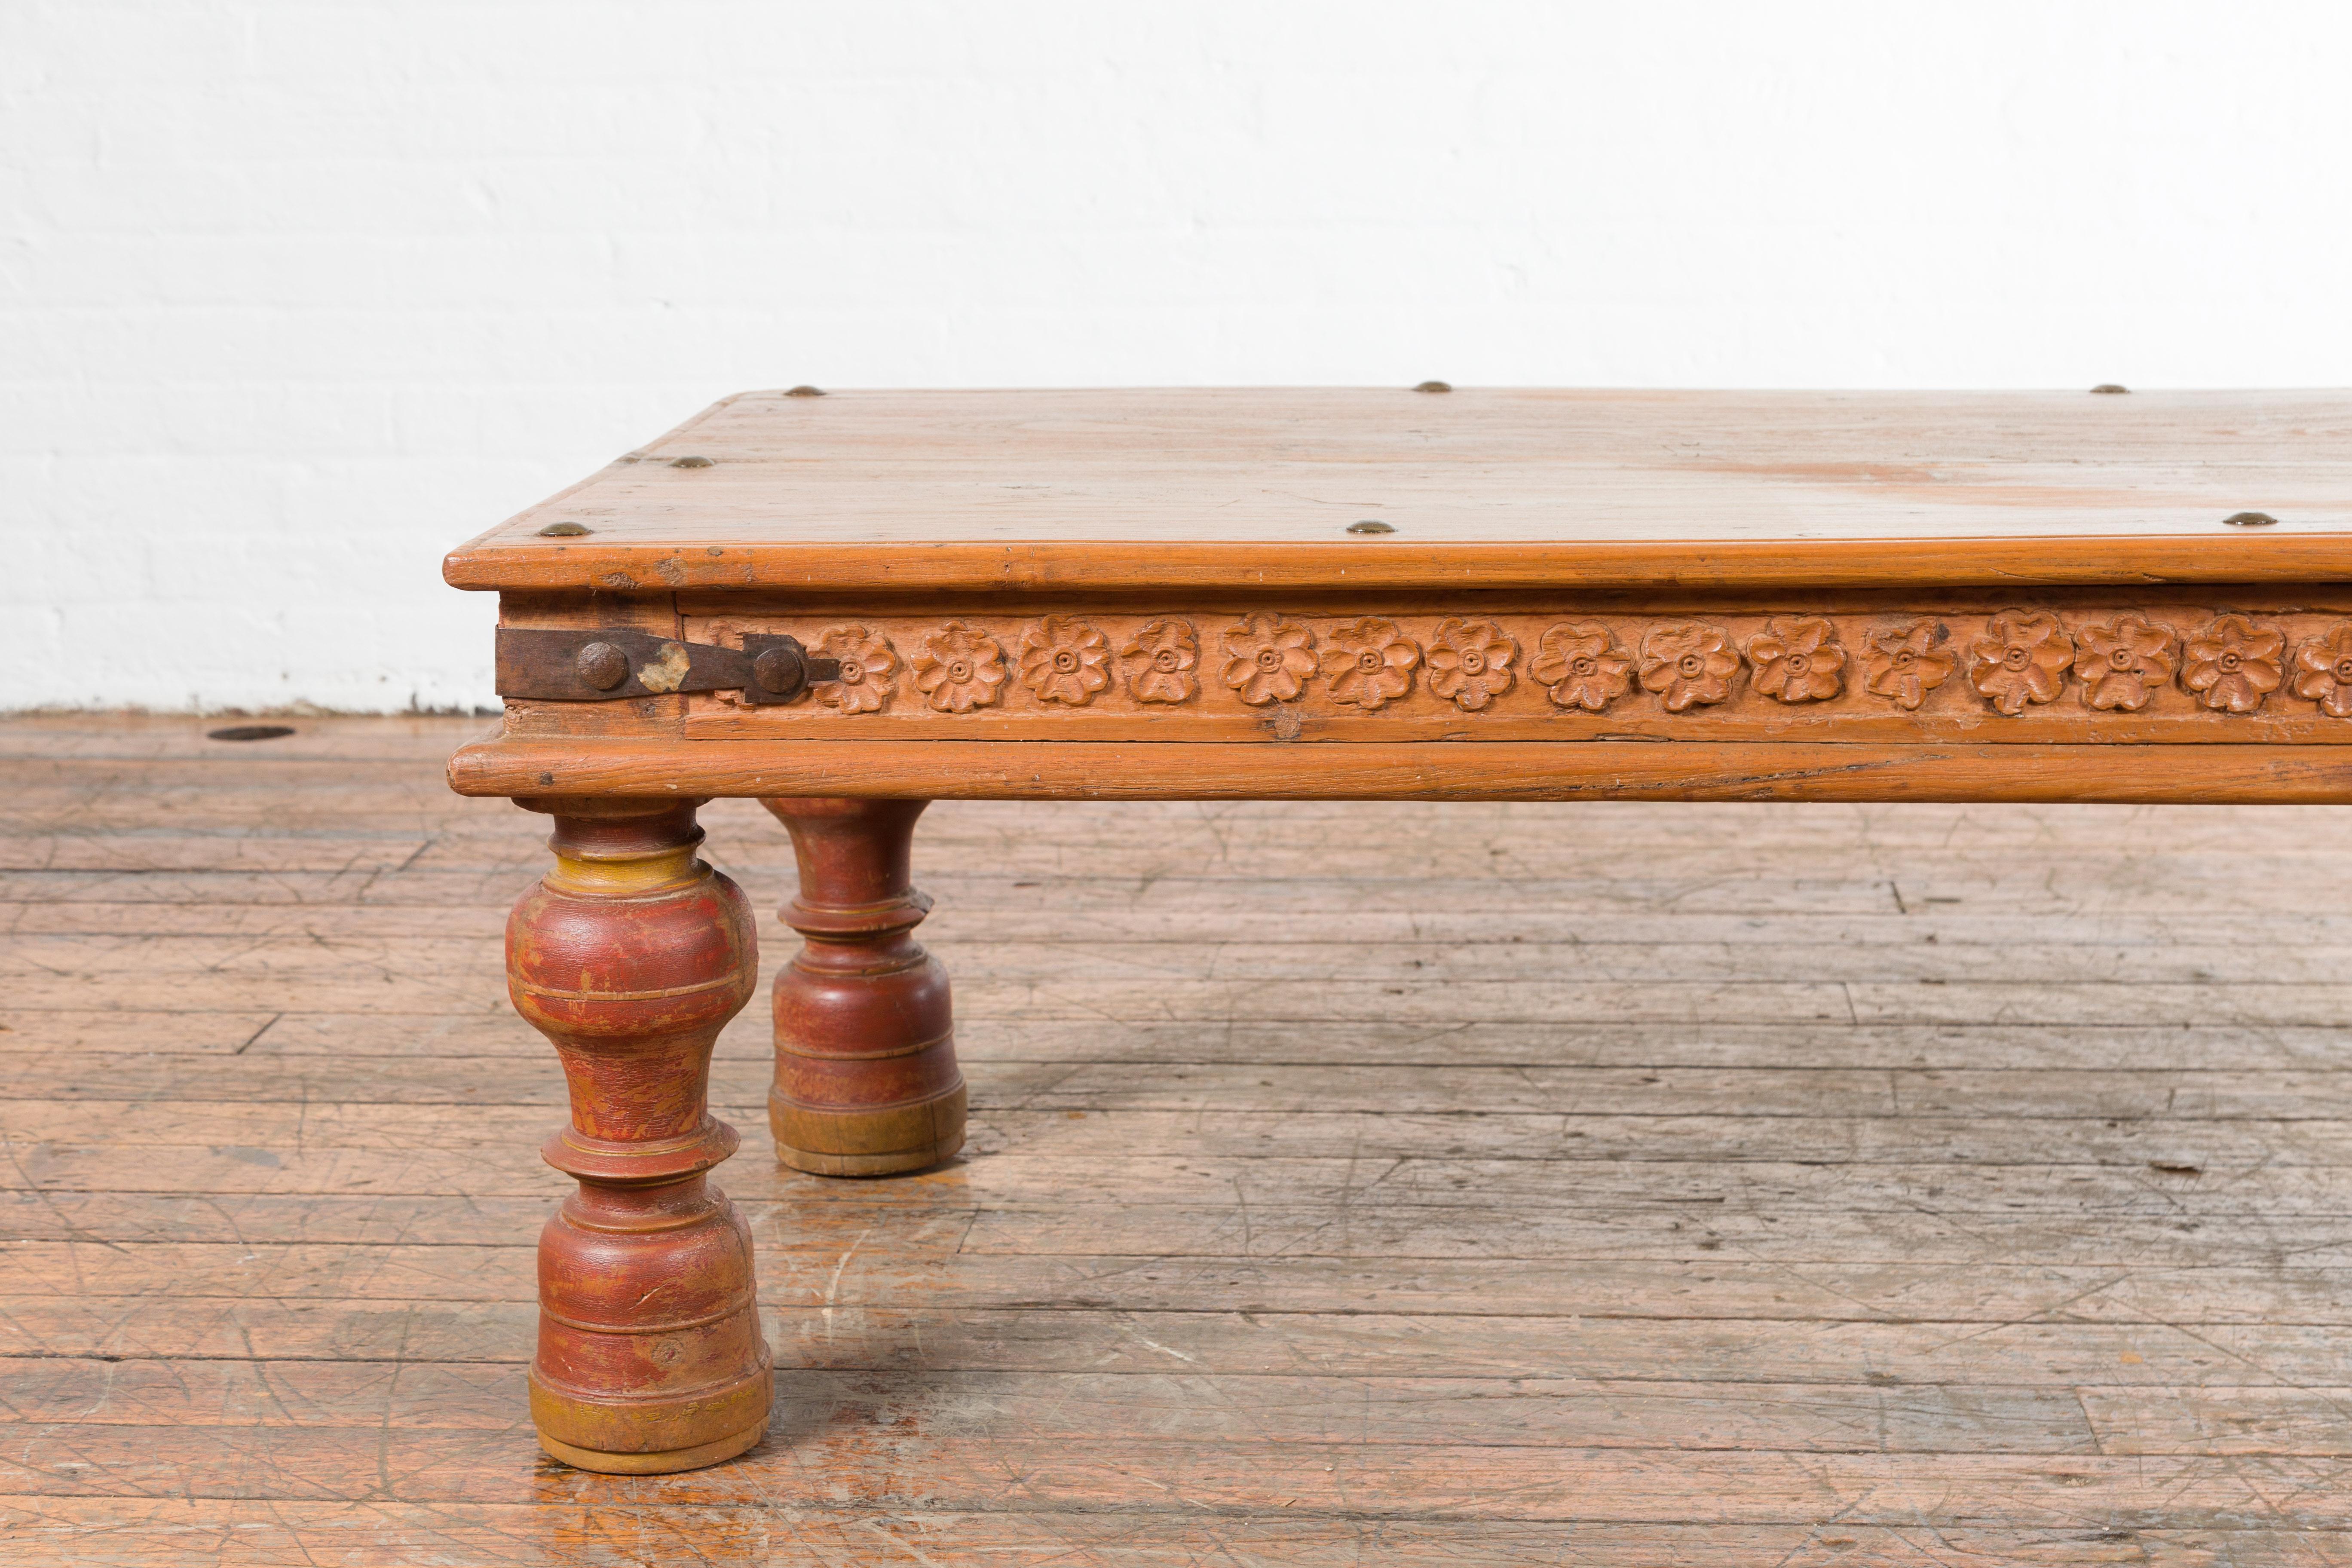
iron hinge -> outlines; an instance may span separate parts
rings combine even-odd
[[[839,660],[811,656],[798,639],[787,635],[745,634],[740,649],[620,629],[530,629],[500,626],[496,637],[497,690],[502,697],[554,701],[602,701],[684,692],[740,689],[750,705],[772,705],[793,701],[813,684],[839,679]]]

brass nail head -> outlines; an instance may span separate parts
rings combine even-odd
[[[795,397],[820,397],[825,395],[823,390],[815,386],[807,384],[799,384],[789,389],[784,395]]]
[[[569,521],[561,521],[547,524],[538,531],[539,536],[557,538],[576,537],[590,534],[592,531],[579,522]]]
[[[2108,383],[2095,385],[2089,390],[2095,395],[2126,395],[2129,389],[2126,386],[2118,384]]]
[[[703,456],[689,455],[681,457],[673,460],[670,466],[678,468],[705,468],[714,466],[714,460]]]
[[[1449,384],[1442,380],[1427,380],[1417,384],[1413,390],[1425,394],[1440,394],[1450,393],[1453,389]]]
[[[1397,531],[1388,522],[1377,520],[1362,520],[1348,525],[1346,531],[1353,534],[1373,535],[1378,534],[1391,534]]]
[[[2258,511],[2240,511],[2222,520],[2225,525],[2239,527],[2266,527],[2274,525],[2280,521],[2271,514]]]

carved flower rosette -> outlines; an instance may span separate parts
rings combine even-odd
[[[1619,646],[1608,627],[1586,624],[1561,624],[1548,628],[1540,637],[1538,654],[1529,661],[1528,669],[1533,679],[1545,685],[1552,703],[1561,708],[1600,712],[1630,689],[1636,661]]]
[[[2284,682],[2284,635],[2273,628],[2258,626],[2241,615],[2221,615],[2184,643],[2181,683],[2209,709],[2240,714],[2258,710],[2267,695]]]
[[[1438,697],[1452,700],[1464,710],[1478,711],[1513,687],[1516,679],[1511,665],[1518,651],[1517,642],[1494,621],[1450,618],[1439,624],[1425,657],[1429,689]]]
[[[1316,669],[1312,634],[1305,626],[1263,612],[1254,615],[1223,633],[1222,642],[1226,657],[1220,677],[1246,705],[1260,706],[1272,702],[1294,700],[1301,695],[1305,681]]]
[[[931,708],[940,711],[961,713],[996,703],[1008,676],[1000,645],[984,630],[956,621],[929,635],[912,659],[915,683]]]
[[[2336,625],[2323,637],[2305,642],[2295,655],[2293,690],[2296,696],[2316,702],[2324,714],[2335,719],[2352,719],[2352,621]]]
[[[1992,616],[1983,636],[1969,649],[1969,677],[1974,687],[2003,714],[2017,717],[2028,704],[2045,704],[2055,700],[2063,689],[2065,672],[2075,658],[2074,641],[2053,614],[2009,609]]]
[[[1048,616],[1024,634],[1019,660],[1020,679],[1039,700],[1081,707],[1110,684],[1111,647],[1107,637],[1096,627],[1072,616]]]
[[[1835,640],[1835,627],[1830,621],[1813,616],[1770,620],[1765,632],[1748,641],[1746,651],[1755,689],[1788,705],[1834,698],[1841,689],[1847,655]]]
[[[1658,695],[1668,712],[1682,712],[1694,706],[1718,704],[1729,699],[1732,679],[1740,668],[1740,656],[1733,646],[1728,632],[1702,623],[1657,626],[1643,638],[1639,676],[1643,689]]]
[[[1370,617],[1332,629],[1319,665],[1331,697],[1339,702],[1372,711],[1410,691],[1413,670],[1422,661],[1422,651],[1392,621]]]
[[[1139,702],[1173,704],[1187,701],[1198,689],[1194,671],[1199,660],[1198,639],[1191,625],[1180,619],[1155,620],[1141,626],[1118,650],[1126,663],[1128,690]]]
[[[815,683],[812,688],[819,701],[845,714],[880,711],[888,705],[900,660],[886,637],[862,625],[847,625],[828,629],[813,651],[818,657],[838,660],[841,668],[835,680]]]
[[[1888,698],[1906,710],[1917,710],[1929,692],[1941,685],[1958,668],[1957,658],[1944,647],[1949,634],[1943,623],[1921,620],[1901,630],[1875,634],[1869,638],[1864,674],[1866,690]]]
[[[2078,629],[2074,673],[2082,684],[2084,703],[2095,710],[2137,711],[2147,706],[2157,691],[2169,683],[2179,667],[2172,633],[2137,616],[2123,616],[2109,623],[2084,625]]]

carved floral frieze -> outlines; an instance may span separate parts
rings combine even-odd
[[[1391,621],[1370,617],[1333,628],[1318,661],[1332,700],[1373,712],[1411,689],[1413,670],[1422,663],[1422,649]]]
[[[1205,623],[1178,616],[1051,614],[1020,625],[1009,656],[997,630],[972,620],[835,624],[811,641],[812,654],[838,662],[839,676],[810,687],[811,705],[845,717],[887,712],[904,679],[929,710],[950,716],[1014,706],[1151,712],[1228,705],[1228,711],[1320,703],[1357,713],[1624,713],[1677,716],[1712,710],[1759,716],[1780,709],[1825,705],[1841,714],[1934,712],[2016,718],[2057,701],[2072,685],[2082,710],[2099,714],[2238,717],[2294,703],[2305,716],[2352,721],[2352,621],[2285,611],[2293,626],[2239,610],[2161,614],[2015,606],[1991,611],[1919,616],[1772,614],[1707,619],[1546,619],[1524,615],[1327,617],[1263,611]]]
[[[2139,616],[2126,615],[2106,623],[2085,624],[2079,631],[2073,671],[2082,683],[2084,701],[2095,709],[2137,711],[2146,707],[2157,690],[2168,684],[2179,666],[2173,633]]]
[[[1546,686],[1550,700],[1560,708],[1599,712],[1629,691],[1636,661],[1622,649],[1609,628],[1592,624],[1562,624],[1549,627],[1540,637],[1538,654],[1529,663],[1530,676]]]
[[[2352,719],[2352,621],[2338,624],[2324,637],[2308,641],[2296,652],[2294,694],[2316,702],[2324,714],[2336,719]]]
[[[1128,688],[1138,702],[1179,704],[1189,700],[1198,689],[1194,672],[1199,661],[1198,637],[1190,623],[1180,619],[1153,620],[1141,626],[1118,650],[1126,665]]]
[[[1041,700],[1081,707],[1110,684],[1111,648],[1108,637],[1097,628],[1075,617],[1048,616],[1024,633],[1019,661],[1020,679]]]
[[[2284,637],[2274,628],[2258,627],[2243,616],[2224,614],[2184,642],[2182,684],[2211,709],[2240,714],[2256,711],[2268,693],[2278,689],[2284,679]]]
[[[1942,623],[1921,620],[1901,629],[1874,635],[1869,640],[1865,668],[1865,689],[1892,700],[1903,710],[1916,710],[1930,691],[1942,685],[1958,666],[1956,657],[1946,649],[1950,632]]]
[[[959,714],[995,703],[1007,678],[1002,647],[986,631],[953,621],[926,637],[912,661],[917,687],[933,710]]]
[[[890,700],[900,662],[887,637],[862,625],[846,625],[829,629],[812,650],[818,656],[840,661],[839,679],[813,687],[819,701],[844,713],[883,711]]]
[[[1438,625],[1426,656],[1429,689],[1465,710],[1480,710],[1513,687],[1516,679],[1511,666],[1518,651],[1517,643],[1498,624],[1486,620],[1448,619]]]
[[[2074,640],[2054,614],[2011,609],[1991,616],[1984,636],[1974,642],[1969,650],[1969,680],[2002,713],[2016,717],[2029,703],[2044,704],[2054,700],[2063,689],[2065,673],[2076,656]]]
[[[1722,703],[1731,696],[1730,683],[1740,668],[1741,660],[1727,632],[1714,626],[1680,623],[1652,629],[1643,639],[1639,677],[1644,689],[1659,695],[1667,712],[1682,712],[1692,707]]]
[[[1227,658],[1221,675],[1226,686],[1235,690],[1243,702],[1255,706],[1294,700],[1302,695],[1307,679],[1316,671],[1312,633],[1304,626],[1269,614],[1255,614],[1226,630],[1222,640]]]
[[[1795,617],[1770,621],[1765,632],[1748,642],[1745,654],[1754,671],[1753,682],[1757,689],[1789,704],[1822,700],[1839,694],[1847,655],[1835,640],[1835,626],[1822,618]]]

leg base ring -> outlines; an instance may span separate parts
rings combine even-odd
[[[618,1453],[577,1447],[539,1432],[539,1444],[548,1455],[576,1468],[597,1473],[622,1475],[650,1475],[673,1473],[708,1467],[736,1457],[756,1445],[765,1435],[769,1420],[763,1415],[757,1423],[739,1432],[710,1442],[667,1451]]]
[[[916,1104],[867,1109],[807,1106],[771,1094],[770,1110],[778,1157],[786,1166],[811,1173],[833,1176],[878,1176],[911,1173],[940,1163],[961,1150],[965,1138],[968,1091],[961,1080],[944,1093]]]

